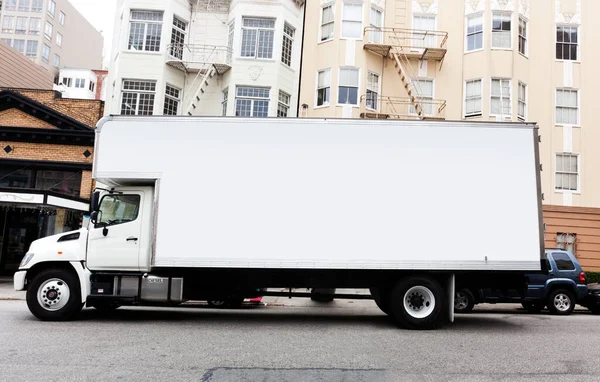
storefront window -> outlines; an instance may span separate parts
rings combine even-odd
[[[0,187],[28,188],[32,187],[31,183],[33,170],[28,169],[18,168],[14,168],[7,166],[0,166]]]
[[[39,189],[53,191],[72,196],[79,196],[81,183],[81,172],[58,171],[48,170],[37,170],[36,183],[35,189]]]

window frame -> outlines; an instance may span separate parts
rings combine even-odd
[[[519,14],[519,21],[518,19],[519,24],[517,28],[517,36],[518,40],[517,47],[519,53],[528,59],[528,46],[529,20],[523,16]],[[521,33],[521,23],[523,21],[525,34],[523,36]],[[521,40],[523,40],[523,47],[524,52],[521,52]]]
[[[49,60],[51,52],[51,47],[46,44],[42,42],[41,59],[43,62],[49,64]],[[48,48],[48,53],[47,57],[44,57],[44,47]]]
[[[438,18],[436,14],[414,13],[412,16],[412,28],[415,30],[422,30],[432,32],[436,31],[437,29]],[[430,36],[425,36],[422,41],[415,39],[412,40],[411,46],[418,49],[429,48],[435,48],[437,44],[436,43],[436,38],[435,34]],[[417,29],[415,23],[416,19],[428,19],[433,20],[433,29]],[[419,36],[423,33],[413,32],[413,36]],[[430,47],[428,44],[430,40],[434,40]]]
[[[486,35],[485,30],[485,18],[483,12],[478,12],[465,16],[465,29],[464,52],[465,54],[474,52],[483,51],[485,47],[485,39]],[[482,37],[481,40],[481,47],[470,50],[469,51],[468,46],[469,36],[473,36],[480,33]],[[481,18],[481,31],[476,32],[469,34],[468,30],[469,26],[469,20],[475,18]]]
[[[57,46],[62,47],[63,36],[60,32],[56,32],[56,34],[55,41]]]
[[[18,3],[18,7],[17,9],[22,12],[29,12],[31,8],[31,1],[29,0],[25,0],[27,4],[27,6],[23,6],[22,3],[25,1],[23,0],[19,0]]]
[[[352,66],[340,66],[338,70],[337,92],[336,105],[339,106],[351,106],[354,108],[360,107],[360,96],[361,72],[361,68]],[[343,70],[352,70],[357,72],[357,82],[356,86],[341,86],[341,74]],[[356,88],[356,104],[350,103],[340,103],[340,99],[341,91],[340,91],[342,87],[347,88]]]
[[[54,28],[52,24],[47,21],[46,20],[44,31],[44,38],[49,41],[51,41],[53,40],[53,36]],[[48,29],[50,30],[50,34],[48,34]],[[48,28],[49,27],[51,28]]]
[[[26,55],[26,46],[27,40],[23,39],[13,39],[12,44],[13,49],[17,50],[20,54]],[[18,41],[19,45],[22,45],[22,50],[18,47],[16,46]]]
[[[60,11],[59,14],[59,24],[63,26],[65,25],[66,14],[62,11]]]
[[[364,9],[364,5],[362,1],[358,2],[354,0],[348,1],[342,1],[342,10],[340,26],[340,40],[363,40]],[[361,10],[361,16],[360,21],[352,20],[344,20],[344,9],[346,5],[351,6],[360,6]],[[344,23],[352,23],[356,24],[360,22],[360,35],[356,37],[348,36],[344,36]]]
[[[239,55],[239,59],[256,60],[271,61],[275,60],[275,35],[277,24],[276,19],[272,17],[248,16],[242,16],[241,31],[241,39]],[[270,57],[258,57],[259,53],[260,41],[260,31],[265,32],[271,32],[272,35],[270,51]],[[250,30],[256,31],[254,51],[254,56],[247,55],[247,56],[241,55],[244,50],[244,36],[245,32]],[[273,21],[273,28],[244,26],[244,19],[253,19],[268,20]],[[237,89],[236,92],[237,95]]]
[[[331,68],[326,68],[317,70],[317,74],[315,80],[315,85],[316,93],[315,91],[314,109],[329,107],[331,104],[331,98],[332,94],[331,87]],[[328,80],[328,86],[323,87],[319,88],[319,73],[328,73],[329,82]],[[319,95],[319,89],[329,89],[329,92],[325,91],[325,94],[328,95],[328,100],[321,105],[318,105]]]
[[[2,9],[6,11],[16,11],[18,8],[18,1],[16,0],[14,0],[14,5],[9,5],[7,1],[5,0],[4,3],[3,7]]]
[[[226,87],[222,89],[221,93],[222,99],[221,103],[222,111],[222,116],[227,116],[227,112],[229,96],[229,87]]]
[[[182,60],[183,58],[183,49],[179,50],[175,50],[174,44],[183,46],[185,44],[189,22],[180,17],[176,15],[173,15],[172,19],[170,41],[171,48],[170,48],[168,53],[170,57]],[[177,24],[177,22],[184,24],[184,28]],[[177,38],[177,40],[181,39],[181,41],[174,42]]]
[[[28,33],[29,23],[29,17],[23,16],[16,16],[15,21],[15,23],[14,34],[19,35],[24,35]],[[24,25],[21,25],[21,29],[19,29],[19,21],[23,21],[21,20],[25,19]]]
[[[163,34],[164,18],[165,12],[162,10],[132,9],[131,9],[129,10],[128,33],[127,35],[128,39],[126,51],[145,54],[160,54],[163,43]],[[134,46],[133,42],[130,44],[132,34],[132,23],[144,23],[144,29],[142,35],[143,36],[141,49],[132,49]],[[155,50],[151,50],[145,49],[148,47],[147,42],[149,36],[148,33],[148,28],[149,24],[160,25],[160,31],[157,45],[159,49]],[[133,19],[133,12],[146,12],[160,14],[161,16],[160,21],[152,20]]]
[[[102,214],[101,210],[99,210],[98,215],[98,222],[94,224],[94,228],[101,228],[114,226],[124,224],[130,223],[135,221],[139,218],[142,200],[141,194],[105,194],[100,200],[99,204],[100,208],[105,198],[110,197],[117,198],[125,196],[126,197],[130,197],[132,196],[137,197],[137,207],[135,211],[135,216],[130,220],[123,222],[112,224],[106,224],[101,222]]]
[[[31,12],[39,13],[43,12],[44,1],[42,0],[32,0],[31,3]],[[34,5],[36,5],[36,8],[34,8]]]
[[[41,23],[42,19],[38,17],[31,17],[29,18],[28,29],[28,34],[30,35],[39,36],[41,33]],[[33,30],[32,27],[32,22],[35,22],[33,21],[37,21],[38,30]]]
[[[35,40],[27,40],[26,47],[26,56],[30,58],[37,58],[38,54],[39,46],[39,41]],[[35,54],[31,54],[29,51],[29,48],[31,44],[33,47],[33,43],[35,43]]]
[[[235,98],[234,112],[236,117],[249,118],[264,117],[268,117],[271,106],[271,87],[256,86],[240,85],[236,85],[235,90]],[[268,92],[268,97],[239,96],[238,95],[238,88],[262,89],[266,89]],[[237,116],[238,108],[238,100],[250,100],[250,115],[246,116]],[[255,101],[267,101],[267,112],[265,116],[258,116],[254,115],[254,109]]]
[[[490,80],[490,87],[489,98],[490,102],[489,115],[491,117],[499,117],[505,119],[512,119],[513,112],[514,112],[512,104],[513,96],[513,90],[512,86],[513,86],[512,78],[492,77]],[[509,98],[510,114],[503,114],[502,111],[500,115],[492,112],[492,99],[497,96],[492,95],[493,89],[493,83],[495,80],[504,81],[509,81],[509,87],[510,91]],[[500,98],[501,99],[505,98],[501,93]],[[502,81],[500,84],[500,88],[502,91]],[[503,107],[501,105],[501,110]]]
[[[556,61],[563,62],[567,61],[571,62],[575,62],[577,63],[581,62],[581,47],[580,43],[581,39],[581,30],[580,25],[576,24],[572,24],[556,23],[554,28],[555,46],[555,51],[554,56]],[[556,47],[560,44],[565,44],[565,42],[558,42],[558,28],[562,28],[575,28],[577,33],[577,43],[573,45],[577,45],[577,51],[576,49],[577,56],[575,60],[568,59],[562,58],[556,58]],[[572,45],[574,44],[568,43],[566,43]]]
[[[381,74],[373,71],[367,71],[367,82],[365,94],[365,107],[367,110],[376,111],[378,112],[380,109],[380,102],[379,97],[381,93]],[[371,76],[377,76],[377,90],[375,91],[369,88],[369,82]],[[374,93],[375,95],[375,108],[369,107],[369,102],[373,100],[369,98],[369,92]]]
[[[580,89],[574,88],[561,87],[555,89],[555,93],[554,108],[555,111],[554,116],[554,126],[569,126],[580,127],[581,115],[580,116],[581,110],[580,106],[581,104],[580,93]],[[577,120],[575,124],[560,122],[559,123],[556,117],[557,111],[559,107],[564,108],[569,108],[573,109],[573,107],[567,106],[558,106],[558,95],[559,91],[563,91],[576,92],[576,102],[577,100],[576,112]]]
[[[336,5],[334,1],[333,3],[329,3],[321,5],[320,20],[318,38],[318,43],[322,43],[326,42],[331,41],[335,38],[335,7]],[[333,24],[333,31],[332,36],[326,39],[323,39],[323,26],[328,25]],[[326,8],[330,8],[333,16],[332,20],[324,24],[323,19],[324,11]]]
[[[373,4],[371,4],[369,11],[369,27],[373,29],[374,28],[384,28],[385,24],[385,11],[381,8]],[[384,39],[383,31],[376,31],[372,30],[369,34],[368,38],[368,42],[375,44],[382,44]],[[373,16],[372,18],[373,11],[380,13],[381,17],[381,25],[375,25],[373,22]],[[378,36],[378,38],[374,40],[373,36]]]
[[[482,117],[483,113],[483,104],[484,106],[483,97],[483,78],[472,78],[474,79],[464,80],[464,88],[463,93],[464,91],[463,108],[464,106],[463,118]],[[467,113],[467,101],[477,99],[474,97],[467,99],[467,84],[471,82],[476,82],[479,81],[479,91],[480,109],[478,113]]]
[[[163,115],[179,115],[181,108],[181,101],[182,89],[169,83],[166,83],[165,86],[163,104]],[[170,112],[173,112],[172,104],[169,104],[168,101],[173,102],[171,103],[176,103],[176,109],[174,110],[174,114],[170,113],[167,113],[167,109],[171,109]],[[168,92],[169,88],[177,91],[177,96],[174,96]]]
[[[120,97],[120,115],[154,115],[154,109],[156,105],[156,101],[157,87],[158,84],[156,80],[148,79],[124,78],[121,80]],[[122,114],[123,108],[123,100],[126,93],[134,93],[136,96],[136,102],[135,109],[133,114]],[[149,114],[139,114],[140,110],[140,94],[147,94],[152,96],[152,106]],[[125,89],[125,82],[128,81],[143,83],[154,86],[154,90],[140,89]]]
[[[293,57],[294,39],[296,30],[290,23],[284,22],[282,41],[281,56],[281,63],[290,68],[292,67],[293,60],[294,56]],[[292,33],[290,34],[286,33],[286,27],[290,29]],[[289,46],[289,50],[286,46],[286,42]],[[283,59],[286,59],[290,62],[287,62]]]
[[[47,14],[53,18],[55,17],[56,11],[56,2],[52,0],[48,0]],[[51,11],[52,8],[52,13]]]
[[[279,90],[278,95],[277,113],[277,117],[282,118],[290,118],[289,113],[291,106],[291,101],[292,95],[282,90]],[[279,115],[282,108],[285,108],[285,115]],[[282,94],[284,98],[288,97],[287,104],[283,101],[282,100]]]
[[[2,23],[0,26],[0,32],[13,34],[15,30],[16,26],[16,16],[12,15],[3,15],[2,19]],[[7,20],[11,21],[7,28],[5,28],[5,20]]]
[[[555,193],[574,193],[579,194],[581,191],[581,175],[580,171],[581,167],[581,158],[580,154],[571,152],[556,152],[554,156],[554,186],[553,188]],[[577,188],[575,189],[557,188],[557,175],[564,175],[562,174],[571,175],[576,175],[577,182]],[[575,172],[561,170],[559,173],[557,164],[559,155],[563,158],[568,156],[570,158],[574,157],[578,160],[576,161],[577,171]]]
[[[435,98],[435,79],[428,77],[416,77],[411,79],[411,83],[418,82],[431,82],[431,96],[423,96],[421,93],[417,98],[421,100],[425,99],[426,100],[431,100],[431,107],[432,109],[430,113],[426,113],[426,108],[422,103],[423,113],[424,116],[434,116],[435,114],[433,101]],[[416,116],[418,115],[412,104],[409,104],[409,109],[408,114],[412,116]],[[418,90],[420,91],[420,86]]]
[[[53,60],[53,67],[57,68],[57,70],[60,66],[60,56],[58,54],[54,53]]]
[[[491,27],[490,31],[491,35],[490,44],[490,48],[494,50],[505,50],[509,51],[513,49],[513,20],[513,12],[501,11],[492,11]],[[498,47],[494,46],[494,32],[498,33],[499,32],[508,32],[501,29],[497,31],[495,30],[493,25],[494,23],[494,16],[508,16],[510,23],[509,38],[510,43],[509,47]],[[501,24],[502,26],[502,21]]]
[[[527,108],[528,94],[528,85],[521,81],[518,81],[517,92],[517,119],[521,120],[522,121],[526,121],[528,112]],[[521,88],[522,86],[524,90],[523,93],[524,99],[521,100]],[[520,107],[522,103],[523,105],[523,115],[520,115]]]

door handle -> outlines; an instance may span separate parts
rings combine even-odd
[[[138,238],[136,237],[129,237],[125,240],[128,241],[138,241]]]

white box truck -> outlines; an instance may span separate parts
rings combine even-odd
[[[493,287],[512,287],[524,282],[524,272],[539,271],[544,256],[537,127],[531,124],[431,121],[170,117],[109,116],[97,125],[93,170],[93,179],[107,187],[93,192],[90,225],[79,230],[34,241],[14,278],[16,290],[27,290],[27,303],[32,314],[43,320],[64,320],[74,318],[84,305],[110,310],[122,305],[177,306],[189,300],[226,300],[234,304],[269,288],[369,288],[378,306],[404,328],[430,329],[452,318],[455,277],[471,277]],[[510,247],[500,238],[510,234]]]

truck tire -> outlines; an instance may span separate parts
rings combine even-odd
[[[470,313],[473,309],[475,305],[475,298],[471,291],[466,288],[461,288],[455,292],[455,296],[454,311],[456,313]]]
[[[83,306],[81,300],[80,281],[75,273],[64,269],[57,268],[44,270],[34,276],[33,280],[27,289],[26,299],[28,307],[32,314],[40,320],[49,321],[65,321],[71,319],[80,312]]]
[[[568,315],[572,313],[575,307],[575,299],[572,293],[565,289],[557,289],[552,291],[548,297],[547,306],[551,314],[558,315]]]
[[[383,289],[383,292],[380,288],[372,287],[369,289],[375,303],[379,308],[382,312],[391,317],[392,313],[389,303],[390,302],[389,297],[389,293],[386,293]]]
[[[522,304],[523,308],[527,310],[530,313],[540,313],[543,309],[545,307],[544,303],[540,302],[523,302]]]
[[[396,284],[391,293],[390,300],[390,305],[393,317],[400,326],[409,329],[415,329],[428,330],[436,328],[442,324],[444,315],[444,307],[447,301],[442,288],[436,280],[427,276],[416,276],[403,279]]]

